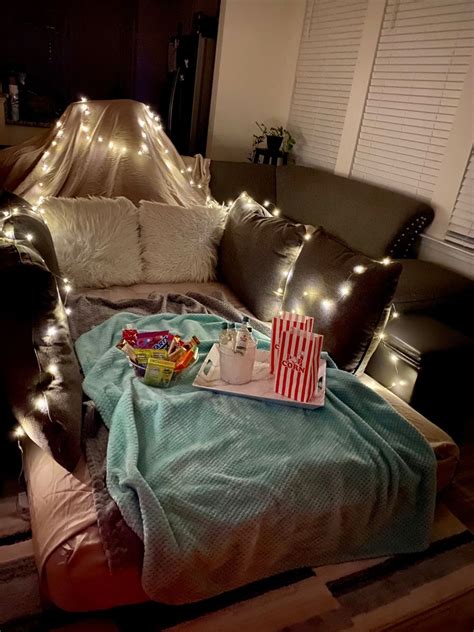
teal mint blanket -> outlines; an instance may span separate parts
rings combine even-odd
[[[107,453],[107,487],[130,528],[142,539],[144,546],[142,584],[151,599],[167,603],[182,603],[205,598],[288,569],[422,550],[428,545],[435,501],[435,456],[421,435],[382,399],[352,376],[330,365],[327,372],[327,395],[325,407],[313,411],[206,392],[191,387],[198,368],[194,366],[173,389],[153,389],[136,379],[123,354],[114,347],[125,324],[131,322],[141,330],[170,330],[187,338],[195,334],[201,339],[201,361],[217,338],[222,319],[208,314],[139,316],[122,312],[82,335],[75,345],[85,375],[84,392],[93,399],[110,431]],[[268,347],[269,339],[257,333],[260,347]]]

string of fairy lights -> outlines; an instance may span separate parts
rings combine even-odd
[[[15,206],[5,211],[0,219],[0,235],[17,246],[17,242],[34,243],[35,235],[31,232],[26,233],[23,239],[16,239],[14,225],[10,220],[21,212],[32,214],[37,219],[48,225],[43,204],[46,199],[43,192],[54,172],[48,159],[61,150],[66,139],[62,121],[58,120],[55,125],[55,133],[49,145],[40,158],[42,176],[34,188],[37,196],[34,202],[26,207]],[[139,145],[133,148],[113,140],[108,140],[107,147],[109,151],[120,156],[132,152],[141,157],[151,157],[149,140],[152,135],[158,142],[165,156],[169,155],[169,149],[165,147],[159,133],[163,128],[158,115],[153,112],[149,105],[144,105],[144,116],[138,118],[141,138]],[[303,298],[319,300],[322,308],[327,312],[331,311],[352,292],[351,278],[355,275],[363,275],[367,268],[362,265],[356,265],[345,281],[340,284],[336,296],[316,296],[310,288],[303,293]],[[106,143],[106,139],[101,135],[95,135],[91,121],[91,105],[86,97],[81,97],[79,104],[81,115],[79,131],[87,144],[94,142],[101,144]],[[182,178],[182,183],[202,190],[203,185],[192,178],[193,169],[189,166],[179,168],[165,158],[164,162],[169,169]],[[52,362],[43,368],[36,347],[32,341],[41,381],[42,375],[46,373],[51,377],[48,388],[53,385],[55,380],[60,378],[58,366]],[[52,421],[46,390],[34,396],[32,404],[36,411],[47,416]],[[65,312],[68,317],[72,310],[67,305],[68,296],[73,288],[68,278],[55,275],[58,285],[62,285],[65,295],[63,303]],[[280,286],[274,292],[277,297],[283,298],[286,284],[291,277],[293,267],[284,273]],[[49,345],[58,331],[58,327],[53,324],[48,326],[43,335],[45,342]],[[274,217],[281,216],[281,210],[268,200],[264,200],[263,205],[267,210],[273,206],[271,212]],[[239,196],[248,207],[255,206],[255,201],[244,191]],[[19,424],[13,431],[13,437],[19,440],[26,434]],[[208,194],[206,198],[206,205],[214,206],[217,202]],[[227,213],[235,200],[229,200],[222,206]],[[398,357],[394,354],[390,354],[398,375]],[[390,265],[391,260],[388,256],[378,262],[383,265]],[[392,305],[391,318],[398,318],[399,314]],[[386,333],[382,332],[377,336],[383,344]],[[398,379],[391,386],[403,385],[405,381]],[[311,239],[311,232],[307,231],[304,238],[307,242]],[[20,258],[22,252],[17,248]]]
[[[43,191],[48,188],[49,180],[54,174],[49,160],[60,152],[65,141],[65,133],[62,122],[58,120],[55,125],[55,132],[50,144],[43,153],[40,159],[41,176],[34,188],[34,202],[26,207],[14,206],[8,210],[3,211],[0,224],[0,235],[15,245],[21,260],[21,251],[17,246],[17,242],[34,243],[35,235],[31,232],[26,233],[23,239],[16,239],[14,224],[10,220],[21,212],[31,214],[46,225],[48,224],[43,205],[45,198]],[[165,147],[160,133],[163,128],[159,116],[153,112],[149,105],[144,105],[144,116],[138,118],[141,138],[139,146],[135,149],[111,139],[107,144],[108,150],[121,156],[125,155],[130,151],[135,151],[136,155],[144,158],[151,157],[149,138],[153,136],[160,146],[164,157],[169,155],[169,149]],[[81,113],[79,131],[87,144],[94,142],[101,144],[107,142],[101,134],[95,137],[92,129],[91,116],[92,112],[91,105],[86,97],[81,97],[79,104]],[[179,169],[169,160],[165,158],[164,162],[170,171],[174,172],[174,176],[181,178],[181,183],[200,189],[204,187],[200,182],[196,183],[191,176],[193,169],[189,167]],[[33,339],[32,342],[39,372],[39,384],[44,374],[49,374],[51,378],[48,388],[60,377],[57,364],[51,363],[43,367]],[[34,410],[47,416],[52,421],[46,389],[33,398],[32,402]],[[68,278],[55,276],[58,283],[62,285],[65,295],[63,303],[65,312],[68,317],[72,311],[67,305],[68,294],[73,288]],[[54,324],[48,326],[42,337],[48,345],[58,332],[58,327]],[[13,431],[13,437],[19,440],[26,434],[19,424]],[[206,204],[214,205],[213,199],[207,194]]]

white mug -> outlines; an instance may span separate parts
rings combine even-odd
[[[245,384],[251,381],[255,362],[256,346],[255,342],[249,342],[244,354],[234,353],[232,349],[219,346],[220,378],[227,383],[236,385]]]

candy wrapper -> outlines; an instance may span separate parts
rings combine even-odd
[[[299,402],[309,402],[314,398],[316,391],[320,359],[322,348],[323,336],[297,328],[292,327],[281,332],[279,353],[275,373],[275,393]]]
[[[270,373],[274,375],[279,355],[282,333],[292,328],[310,332],[313,330],[314,322],[314,318],[283,311],[279,316],[273,318],[272,327],[271,352],[270,363]]]

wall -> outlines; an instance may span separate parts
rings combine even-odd
[[[256,131],[255,121],[286,126],[288,118],[298,50],[304,14],[305,0],[224,0],[221,4],[217,50],[207,150],[208,157],[218,160],[245,161],[250,152],[253,135]]]
[[[5,125],[5,104],[6,98],[0,94],[0,146],[9,146],[19,144],[34,137],[45,133],[45,127],[34,127],[19,125]]]
[[[308,0],[296,70],[296,77],[288,125],[298,140],[294,152],[298,163],[321,167],[342,175],[365,180],[424,199],[435,208],[436,218],[422,244],[421,256],[474,277],[474,260],[469,228],[474,232],[474,209],[466,220],[466,208],[459,209],[458,193],[466,171],[473,144],[472,92],[474,16],[473,3],[463,0],[354,0],[350,3],[340,0]],[[453,226],[468,225],[466,236],[456,240],[464,246],[453,245]],[[453,213],[463,215],[461,222],[453,222]]]

